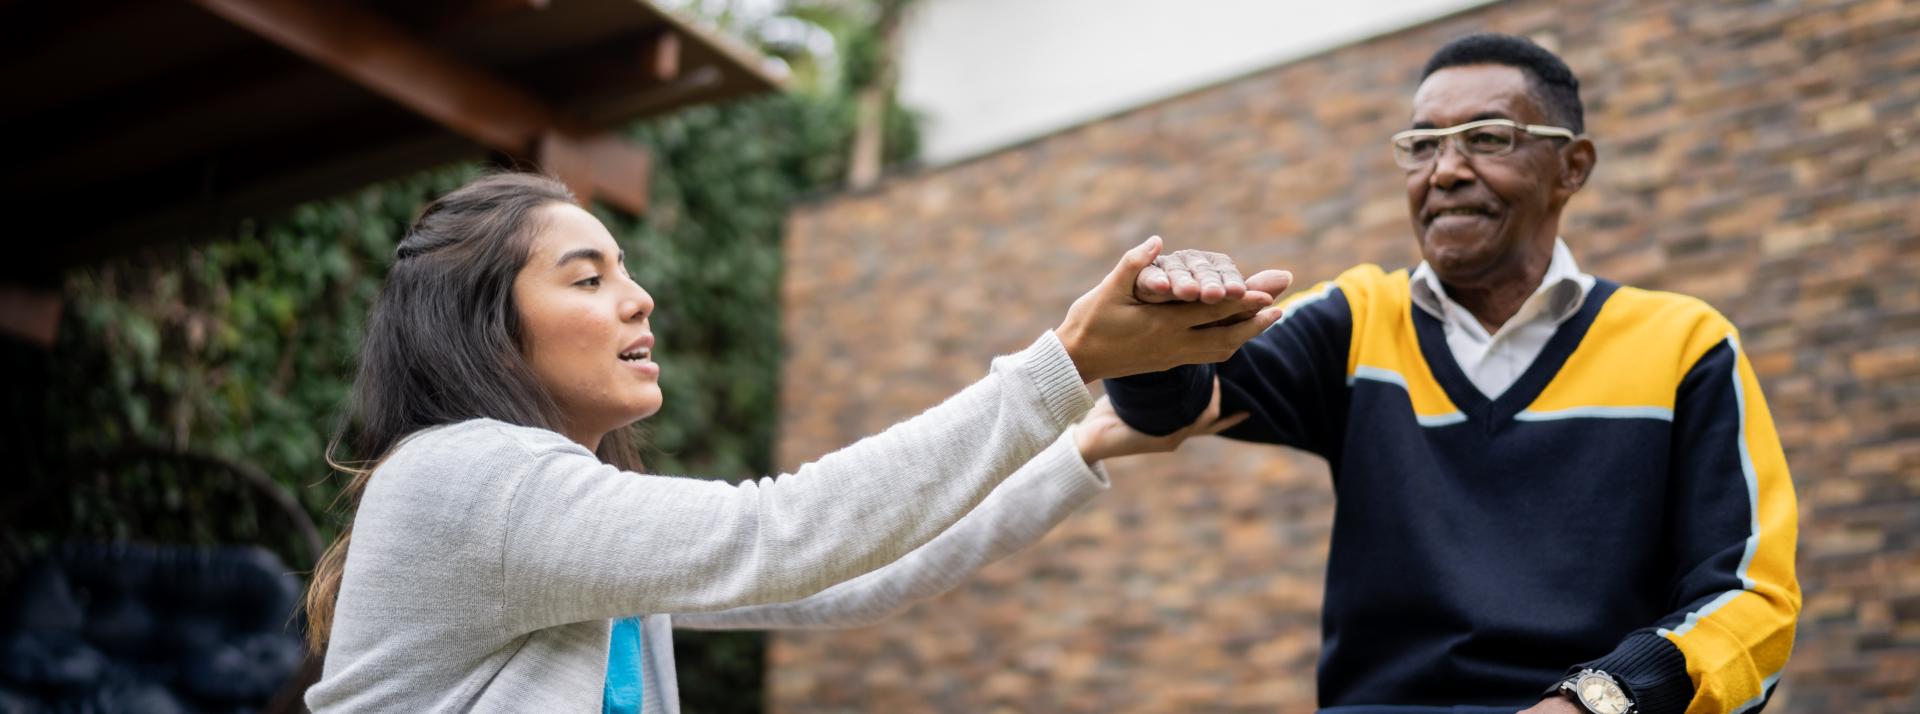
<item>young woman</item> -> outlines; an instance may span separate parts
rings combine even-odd
[[[617,243],[556,181],[524,173],[486,176],[428,205],[404,239],[369,320],[350,412],[355,453],[376,458],[348,487],[357,509],[352,524],[317,566],[307,605],[312,643],[327,648],[323,676],[305,697],[314,711],[591,711],[604,707],[675,711],[668,618],[649,614],[710,612],[799,600],[888,564],[946,531],[1024,463],[1035,481],[1096,479],[1086,464],[1111,455],[1166,447],[1108,422],[1059,439],[1092,405],[1086,382],[1224,358],[1280,316],[1269,295],[1255,291],[1214,304],[1144,305],[1132,298],[1133,279],[1159,252],[1156,238],[1128,252],[1109,276],[1071,306],[1064,321],[1025,350],[995,360],[989,375],[933,409],[786,475],[738,484],[640,474],[627,427],[659,410],[662,402],[649,322],[654,300],[627,275]],[[1254,319],[1227,326],[1199,327],[1254,310]]]

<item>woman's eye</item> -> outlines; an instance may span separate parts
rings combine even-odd
[[[587,287],[598,287],[601,283],[601,277],[596,275],[577,282],[573,285]]]

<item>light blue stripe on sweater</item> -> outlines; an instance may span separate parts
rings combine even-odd
[[[1747,702],[1733,710],[1733,714],[1743,714],[1765,702],[1769,694],[1777,684],[1782,674],[1777,672],[1762,682],[1761,692]]]
[[[642,617],[616,619],[611,627],[608,665],[604,689],[603,714],[641,714],[643,706],[644,681],[641,667],[644,662],[644,631]]]
[[[1724,340],[1733,353],[1733,367],[1731,372],[1737,417],[1737,441],[1743,477],[1748,495],[1750,534],[1746,540],[1742,558],[1734,572],[1742,585],[1742,589],[1725,592],[1708,603],[1699,610],[1688,614],[1680,626],[1672,629],[1661,628],[1656,632],[1662,636],[1675,637],[1683,636],[1692,630],[1698,621],[1731,601],[1740,594],[1752,591],[1755,585],[1749,573],[1749,568],[1756,549],[1760,531],[1757,509],[1757,477],[1747,442],[1744,390],[1739,369],[1739,343],[1730,335]]]
[[[1356,366],[1355,373],[1347,377],[1347,385],[1352,386],[1359,380],[1367,380],[1396,385],[1408,392],[1411,400],[1411,391],[1404,376],[1392,370],[1365,365]],[[1466,415],[1456,410],[1448,413],[1431,415],[1416,415],[1416,421],[1420,426],[1429,428],[1464,423],[1467,419]]]
[[[1632,419],[1649,419],[1672,422],[1674,413],[1671,408],[1650,406],[1587,406],[1549,411],[1540,411],[1526,410],[1515,415],[1515,419],[1521,421],[1546,421],[1583,418]]]

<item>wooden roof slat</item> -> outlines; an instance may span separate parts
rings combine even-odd
[[[176,81],[147,83],[90,98],[56,114],[45,114],[14,123],[10,128],[37,139],[14,153],[19,170],[1,184],[13,189],[19,180],[85,185],[89,176],[105,173],[135,173],[183,159],[214,154],[221,147],[279,133],[288,125],[307,124],[363,111],[378,99],[326,72],[280,53],[282,57],[254,56],[228,66],[193,67]]]
[[[454,160],[487,157],[518,165],[545,165],[577,191],[633,211],[645,206],[645,151],[619,142],[609,129],[684,106],[730,99],[779,88],[759,56],[640,0],[97,0],[82,3],[0,2],[0,84],[10,90],[0,108],[0,129],[20,138],[0,168],[0,186],[11,203],[35,207],[13,239],[19,261],[0,262],[0,280],[45,286],[64,268],[153,241],[216,233],[242,216],[265,216],[288,206]],[[22,239],[55,234],[59,241]]]
[[[146,1],[113,4],[86,2],[27,2],[21,8],[36,12],[0,12],[0,50],[0,77],[6,78],[7,98],[0,105],[0,121],[44,111],[97,93],[121,88],[256,45],[256,41],[225,26],[221,21],[198,12],[182,12],[176,3]],[[167,52],[153,53],[133,51],[164,37],[170,44]],[[31,30],[50,26],[59,29],[30,34]]]
[[[558,118],[535,96],[426,45],[379,16],[345,3],[318,4],[299,0],[193,0],[203,8],[275,42],[367,88],[482,143],[507,152],[522,153]]]
[[[505,75],[517,84],[528,87],[549,101],[570,102],[606,94],[645,92],[671,81],[678,75],[681,65],[681,43],[678,34],[656,30],[647,30],[637,34],[625,34],[590,45],[547,56],[507,71]]]

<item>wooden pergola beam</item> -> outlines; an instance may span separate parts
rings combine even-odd
[[[578,201],[584,205],[598,198],[636,213],[643,211],[648,199],[650,160],[645,152],[611,134],[601,133],[584,137],[570,136],[555,130],[543,136],[537,150],[542,167],[572,188]]]
[[[556,117],[532,94],[508,84],[420,42],[383,18],[352,3],[316,2],[309,0],[194,0],[198,4],[217,15],[466,136],[503,151],[522,156],[543,130],[556,124]]]
[[[645,181],[635,190],[629,182],[646,171],[643,152],[608,134],[580,129],[533,94],[427,44],[386,19],[355,4],[317,0],[193,0],[208,11],[277,44],[459,134],[507,155],[528,158],[559,174],[585,203],[597,194],[620,208],[638,213],[645,209]],[[579,156],[590,148],[610,155],[582,161]],[[555,156],[566,168],[546,167]],[[638,168],[618,163],[640,158]]]

